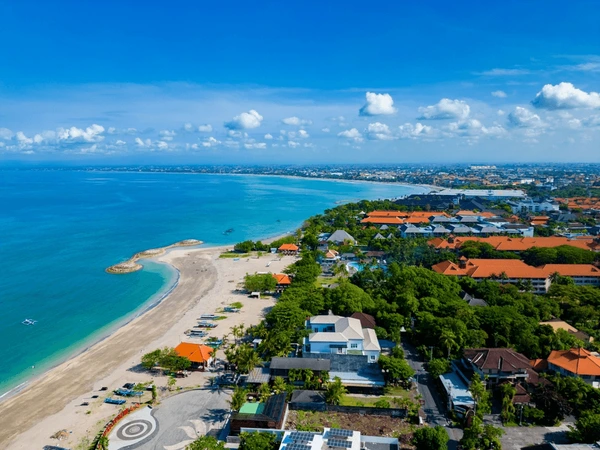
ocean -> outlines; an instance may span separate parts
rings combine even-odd
[[[136,252],[173,243],[185,239],[199,239],[210,245],[232,244],[243,240],[264,238],[292,231],[299,227],[304,219],[342,202],[395,197],[426,191],[426,188],[374,183],[354,183],[282,177],[160,173],[91,172],[71,170],[0,170],[0,343],[0,398],[4,394],[108,334],[112,329],[161,299],[176,283],[177,273],[171,266],[143,260],[144,270],[125,275],[112,275],[105,272],[106,267],[126,259]],[[24,319],[37,320],[34,326],[22,325]],[[227,235],[222,232],[231,228],[235,231]]]

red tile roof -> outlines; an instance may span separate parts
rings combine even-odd
[[[289,285],[291,284],[291,280],[288,274],[273,274],[273,276],[276,280],[278,285]]]
[[[297,245],[293,244],[289,243],[291,244],[283,244],[279,247],[279,251],[298,251],[299,249],[299,247]]]
[[[533,247],[544,248],[550,248],[567,245],[586,250],[592,250],[594,243],[593,238],[583,239],[569,239],[565,237],[524,237],[516,238],[504,236],[494,236],[490,237],[458,237],[453,239],[453,243],[438,237],[429,241],[429,245],[439,249],[456,249],[461,247],[465,242],[470,241],[480,242],[489,244],[499,251],[524,251]]]

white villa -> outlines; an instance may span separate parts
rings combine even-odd
[[[313,332],[304,340],[304,352],[308,353],[348,355],[364,355],[368,357],[368,363],[374,363],[378,361],[381,349],[374,329],[362,328],[360,320],[353,318],[344,317],[333,315],[331,312],[327,315],[322,315],[310,317],[306,322],[306,327]]]

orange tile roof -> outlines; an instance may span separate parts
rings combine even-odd
[[[200,344],[181,342],[174,350],[179,356],[188,358],[191,362],[198,363],[203,363],[209,361],[214,350],[214,349],[208,346]]]
[[[600,277],[600,269],[590,264],[547,264],[539,268],[543,270],[550,275],[554,273],[558,273],[563,276],[576,277]]]
[[[594,243],[593,238],[572,240],[565,237],[528,237],[516,238],[504,236],[494,236],[490,237],[456,237],[452,243],[440,238],[436,238],[429,241],[429,245],[439,249],[455,249],[460,248],[466,241],[473,241],[487,243],[491,245],[498,251],[524,251],[533,247],[546,248],[551,248],[563,245],[568,245],[586,250],[592,250]]]
[[[291,284],[291,280],[289,276],[286,274],[273,274],[273,276],[276,280],[278,285],[289,285]]]
[[[299,249],[299,247],[297,245],[293,244],[282,244],[279,248],[280,251],[298,251]]]
[[[403,219],[396,217],[389,217],[369,216],[369,217],[362,219],[361,222],[362,223],[385,224],[400,225],[404,223]]]
[[[409,213],[402,211],[373,211],[368,213],[368,216],[375,217],[407,217]]]
[[[477,216],[490,218],[498,216],[496,214],[489,212],[476,212],[468,210],[460,210],[454,215],[459,216]]]
[[[500,276],[503,272],[508,278],[517,279],[544,279],[549,276],[546,272],[540,269],[526,264],[520,260],[484,259],[470,259],[465,262],[463,267],[449,261],[445,261],[431,267],[433,271],[446,275],[467,276],[477,279],[489,278],[493,276]]]
[[[600,358],[593,355],[589,351],[582,348],[578,348],[564,351],[556,350],[551,352],[547,359],[548,363],[552,364],[577,375],[581,375],[600,376]]]

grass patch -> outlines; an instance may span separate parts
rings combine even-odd
[[[229,306],[233,308],[241,309],[243,307],[243,303],[239,302],[233,302],[235,303],[231,303]]]
[[[243,254],[239,253],[225,252],[220,254],[219,258],[246,258],[250,256],[250,254],[248,253]]]
[[[212,320],[218,321],[223,320],[227,318],[227,316],[219,316],[215,318]]]

